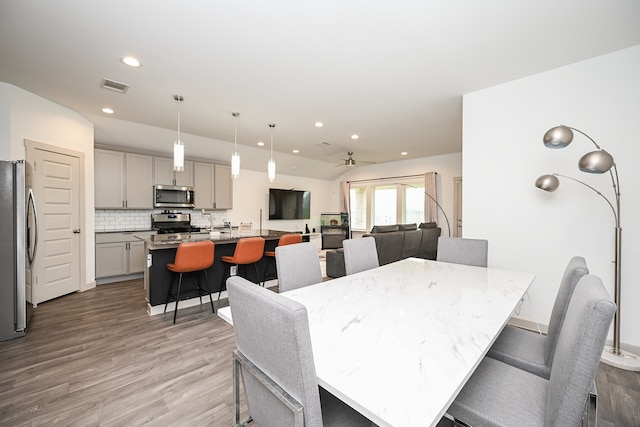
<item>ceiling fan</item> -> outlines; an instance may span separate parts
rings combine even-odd
[[[346,154],[348,154],[348,158],[346,159],[342,159],[344,163],[341,163],[334,166],[336,167],[340,166],[355,167],[356,165],[356,160],[352,157],[354,153],[350,151]],[[359,163],[372,164],[376,162],[363,161],[359,161]]]

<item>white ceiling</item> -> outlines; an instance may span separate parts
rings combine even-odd
[[[268,123],[275,123],[274,157],[283,156],[289,170],[300,159],[294,175],[317,176],[318,172],[310,164],[321,165],[326,177],[334,177],[344,168],[333,168],[352,150],[356,159],[381,162],[461,152],[461,123],[463,94],[639,44],[640,40],[640,2],[636,0],[570,0],[558,1],[468,0],[352,1],[250,0],[221,1],[193,0],[84,0],[0,0],[0,79],[79,112],[95,123],[95,142],[131,146],[150,144],[155,126],[175,131],[178,103],[172,99],[175,93],[185,97],[180,106],[183,133],[233,142],[233,110],[241,113],[238,123],[239,152],[254,156],[257,140],[269,141]],[[131,85],[125,95],[100,88],[103,77]],[[135,55],[145,64],[139,69],[128,68],[119,61],[125,55]],[[153,141],[159,151],[171,151],[171,141]],[[112,119],[104,119],[100,109],[108,105],[116,111]],[[201,137],[193,148],[216,150]],[[224,144],[220,158],[230,157],[229,144]],[[313,127],[316,120],[326,123],[323,128]],[[361,136],[356,142],[350,138],[354,132]],[[301,152],[290,156],[293,148]]]

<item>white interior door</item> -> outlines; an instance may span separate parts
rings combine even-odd
[[[31,184],[36,200],[39,226],[36,259],[31,267],[32,303],[35,305],[54,298],[80,290],[80,189],[79,179],[80,175],[79,158],[72,156],[35,148],[28,160],[32,166]]]

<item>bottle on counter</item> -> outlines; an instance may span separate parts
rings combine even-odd
[[[310,234],[310,231],[308,227],[308,224],[305,224],[305,232],[306,234]]]

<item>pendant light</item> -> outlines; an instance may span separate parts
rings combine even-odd
[[[180,109],[178,106],[177,136],[177,139],[174,143],[173,169],[176,172],[184,170],[184,146],[181,141],[180,136]],[[174,100],[181,102],[184,100],[183,96],[178,95],[174,95]]]
[[[234,117],[234,152],[231,158],[231,170],[232,178],[238,178],[240,171],[240,157],[237,151],[237,117],[241,114],[238,112],[232,112],[232,116]]]
[[[273,129],[274,129],[276,125],[274,124],[269,124],[269,126],[271,130],[271,140],[270,159],[268,163],[268,177],[270,182],[273,182],[275,180],[276,166],[275,162],[273,159]]]

